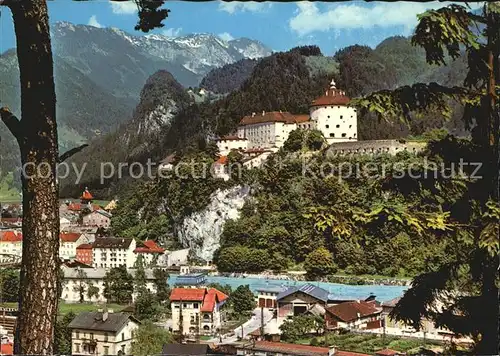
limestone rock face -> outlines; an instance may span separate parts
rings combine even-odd
[[[231,219],[237,219],[245,202],[250,196],[250,188],[246,186],[237,186],[232,188],[224,190],[218,190],[212,194],[211,201],[209,205],[202,211],[193,214],[185,218],[177,230],[178,239],[185,247],[189,247],[194,255],[206,261],[212,261],[214,252],[220,247],[220,237],[222,233],[225,222]]]

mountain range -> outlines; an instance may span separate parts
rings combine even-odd
[[[59,127],[60,149],[63,151],[108,133],[114,132],[122,124],[133,118],[135,108],[139,102],[141,91],[150,75],[160,70],[167,70],[183,87],[198,86],[204,76],[211,70],[246,58],[253,59],[268,56],[273,52],[260,42],[245,38],[225,41],[214,35],[208,34],[194,34],[181,37],[169,37],[161,35],[134,36],[115,28],[101,28],[85,25],[76,25],[66,22],[57,22],[51,27],[52,44],[54,56],[54,68],[57,99],[57,118]],[[9,107],[16,115],[20,115],[20,99],[19,72],[16,53],[13,48],[0,55],[0,105]],[[1,148],[0,175],[12,170],[18,165],[19,157],[15,142],[4,126],[0,125]]]

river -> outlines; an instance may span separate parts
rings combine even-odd
[[[249,285],[250,289],[255,292],[257,288],[265,287],[294,286],[300,286],[309,283],[327,290],[331,293],[340,297],[345,298],[365,299],[371,294],[375,295],[377,300],[381,302],[390,300],[400,296],[410,287],[406,286],[365,285],[349,285],[333,283],[283,280],[276,279],[256,278],[229,277],[212,276],[206,276],[207,284],[214,283],[218,283],[222,285],[229,285],[234,289],[241,285]],[[168,281],[169,285],[173,286],[178,275],[172,274]]]

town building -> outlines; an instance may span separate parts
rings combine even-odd
[[[230,152],[234,150],[239,151],[245,151],[248,147],[248,139],[244,137],[240,137],[236,135],[234,136],[225,136],[220,138],[216,140],[216,144],[219,150],[219,154],[222,156],[227,156]]]
[[[277,296],[288,288],[284,287],[276,286],[264,286],[262,287],[257,287],[255,291],[257,295],[257,303],[258,307],[263,307],[271,309],[275,309],[277,306]]]
[[[82,221],[82,225],[85,226],[93,226],[106,229],[109,229],[111,225],[111,218],[112,214],[104,210],[100,209],[99,210],[95,210],[84,216],[83,215]]]
[[[81,313],[74,318],[68,326],[71,331],[72,339],[71,345],[72,351],[72,355],[127,355],[131,354],[131,348],[134,341],[135,332],[141,323],[129,313],[115,313],[111,310],[106,311],[90,312],[85,312]]]
[[[86,243],[87,244],[82,244],[76,247],[76,260],[80,262],[88,265],[91,266],[93,265],[93,259],[92,244]]]
[[[151,240],[145,240],[147,241],[137,243],[135,250],[134,248],[134,252],[137,256],[141,255],[143,259],[144,266],[161,266],[166,265],[165,249],[157,245],[155,241]]]
[[[173,288],[170,297],[172,316],[172,328],[174,332],[181,332],[184,334],[190,334],[213,335],[219,330],[222,324],[220,309],[227,300],[228,296],[214,288]]]
[[[357,141],[357,110],[353,107],[349,106],[350,99],[346,94],[344,90],[337,88],[334,80],[332,80],[329,88],[324,95],[314,100],[310,106],[310,120],[314,123],[313,127],[322,132],[328,144],[332,144],[338,142],[353,141]]]
[[[336,329],[376,329],[381,327],[381,318],[382,308],[374,301],[359,301],[342,303],[332,306],[326,308],[325,318],[326,324],[326,328],[331,330]]]
[[[104,295],[104,279],[108,270],[104,268],[80,267],[73,268],[65,266],[61,266],[64,274],[64,282],[61,297],[67,303],[80,303],[80,290],[83,290],[84,302],[101,303],[108,302]],[[153,293],[156,293],[156,287],[154,273],[154,269],[145,269],[146,281],[146,288]],[[87,292],[89,284],[98,288],[98,294],[89,299]],[[136,270],[134,269],[127,269],[127,271],[130,275],[135,276]],[[137,295],[132,293],[132,298],[134,301]]]
[[[248,343],[244,343],[236,346],[237,350],[237,355],[273,356],[350,356],[370,356],[367,354],[339,350],[334,347],[318,347],[306,345],[264,341],[253,341]]]
[[[0,231],[0,261],[3,263],[11,262],[20,261],[22,256],[22,244],[23,236],[21,232],[9,230],[7,231]]]
[[[188,263],[188,259],[190,250],[190,248],[189,248],[184,249],[171,251],[168,252],[167,259],[167,266],[178,266],[185,265]]]
[[[77,246],[84,242],[80,240],[82,240],[82,235],[77,233],[60,233],[59,237],[60,239],[59,254],[60,258],[65,259],[71,259],[76,257],[76,250]]]
[[[94,267],[107,268],[126,266],[126,268],[133,268],[135,263],[136,257],[134,251],[136,247],[136,242],[134,239],[110,237],[99,237],[94,241],[92,250],[93,254],[92,261]]]

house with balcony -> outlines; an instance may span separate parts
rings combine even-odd
[[[102,237],[95,240],[92,247],[92,265],[97,268],[111,268],[123,266],[127,268],[133,268],[136,260],[136,256],[134,252],[136,246],[136,242],[134,239],[110,237]]]
[[[228,296],[214,288],[174,288],[171,293],[170,298],[172,314],[172,331],[177,332],[181,332],[186,335],[192,334],[209,335],[215,334],[220,328],[222,324],[220,309],[227,300]]]
[[[125,355],[130,354],[136,330],[141,323],[129,313],[115,313],[111,310],[103,311],[101,310],[96,312],[85,312],[81,313],[74,318],[68,326],[71,331],[72,338],[71,339],[72,355]]]
[[[141,255],[143,259],[144,266],[161,266],[166,265],[167,262],[165,254],[166,250],[158,245],[155,241],[151,240],[147,240],[142,242],[137,243],[137,247],[133,250],[137,257],[138,256]]]

